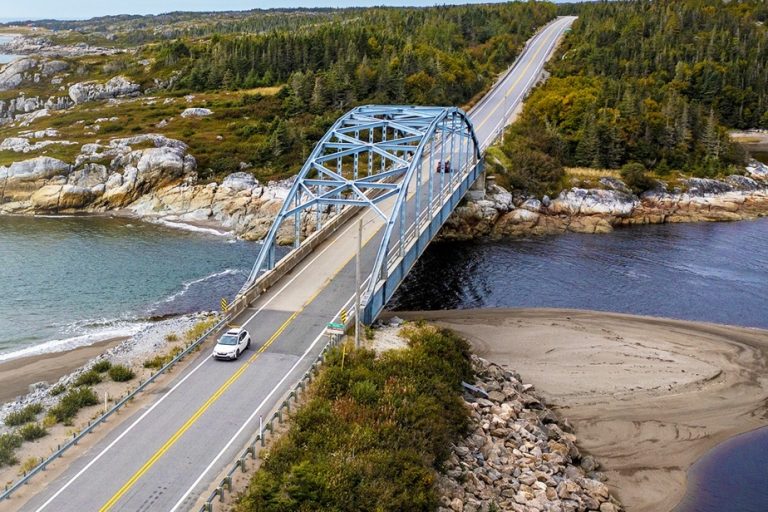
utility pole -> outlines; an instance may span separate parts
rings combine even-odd
[[[361,278],[360,273],[360,256],[362,244],[362,231],[363,223],[361,218],[358,225],[358,230],[355,272],[356,273],[355,278],[355,347],[360,349],[360,328],[362,324],[360,320],[360,308],[361,304],[360,283]]]

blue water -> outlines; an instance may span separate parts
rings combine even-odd
[[[768,427],[735,437],[721,444],[695,463],[688,474],[688,487],[686,495],[674,512],[766,512],[768,508]]]
[[[19,55],[8,54],[0,53],[0,65],[10,62],[20,57]],[[13,38],[6,36],[0,35],[0,45],[4,44],[8,42]]]
[[[217,236],[208,236],[126,219],[74,217],[58,218],[0,217],[0,361],[11,352],[60,350],[121,334],[131,334],[152,318],[218,308],[220,297],[232,297],[243,283],[258,251],[259,245]]]
[[[628,228],[602,235],[567,234],[499,242],[431,244],[388,306],[393,309],[405,310],[498,307],[542,307],[591,309],[768,328],[768,219],[732,223],[669,224]]]

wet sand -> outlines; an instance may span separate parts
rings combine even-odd
[[[30,385],[38,382],[45,381],[52,384],[57,381],[63,376],[71,373],[82,366],[91,359],[103,353],[126,339],[124,336],[67,351],[43,354],[15,359],[0,364],[0,403],[5,403],[13,400],[20,396],[28,393]]]
[[[607,484],[630,512],[659,512],[672,510],[684,494],[687,469],[702,455],[727,438],[768,424],[768,331],[764,330],[591,311],[534,309],[502,309],[396,313],[399,317],[409,319],[424,318],[465,335],[478,355],[519,371],[525,381],[534,384],[542,396],[574,426],[580,448],[597,458],[608,478]]]

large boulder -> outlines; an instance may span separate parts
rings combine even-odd
[[[206,117],[211,115],[214,113],[210,109],[204,108],[187,108],[182,112],[181,116],[185,118],[195,118]]]
[[[91,101],[130,96],[135,96],[141,93],[141,85],[131,82],[125,76],[117,76],[104,83],[94,82],[95,81],[76,83],[69,88],[69,96],[75,104],[79,104]]]
[[[70,165],[60,160],[45,156],[41,156],[31,159],[12,163],[9,167],[0,167],[0,181],[4,178],[7,180],[6,187],[13,182],[31,182],[50,178],[54,176],[66,174],[70,169]]]
[[[31,78],[32,74],[29,72],[37,66],[38,60],[31,58],[22,58],[14,61],[0,68],[0,91],[10,90],[16,88],[24,81]]]
[[[237,172],[229,175],[222,181],[221,186],[227,188],[238,191],[243,190],[250,190],[259,185],[258,182],[251,174],[244,172]]]

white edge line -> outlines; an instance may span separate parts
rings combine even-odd
[[[234,435],[232,435],[229,441],[221,450],[190,487],[182,496],[169,512],[176,512],[186,499],[194,490],[206,475],[232,445],[245,429],[254,419],[260,410],[279,388],[293,373],[300,364],[304,362],[307,356],[319,341],[326,333],[324,328],[302,355],[286,373],[280,381],[274,386],[272,390],[254,410]],[[343,309],[355,299],[354,295],[343,305]]]
[[[82,469],[76,474],[41,506],[35,512],[40,512],[44,509],[100,459],[104,455],[110,450],[126,435],[143,420],[158,406],[175,391],[190,377],[206,363],[210,359],[206,357],[200,364],[191,371],[180,381],[156,402],[143,414],[111,443],[95,457]],[[254,318],[275,299],[321,256],[329,249],[348,231],[357,225],[353,223],[338,235],[341,235],[335,239],[324,249],[320,252],[274,295],[266,302],[250,317],[243,324],[247,324]]]

